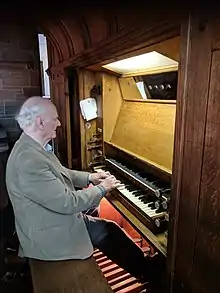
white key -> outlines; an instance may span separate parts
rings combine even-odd
[[[117,188],[123,196],[131,201],[136,206],[139,208],[147,215],[151,218],[158,217],[164,214],[164,212],[158,213],[156,213],[156,209],[157,208],[153,209],[147,205],[154,203],[153,202],[145,203],[138,198],[138,197],[133,194],[134,191],[129,191],[125,186],[123,183]],[[96,168],[95,171],[98,172],[105,172],[104,170],[100,168]],[[141,196],[141,193],[140,195],[137,196]]]

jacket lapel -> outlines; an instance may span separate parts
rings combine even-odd
[[[71,179],[68,174],[65,170],[60,162],[53,152],[47,152],[47,151],[43,149],[42,151],[44,155],[48,157],[49,159],[53,161],[53,162],[56,166],[57,168],[60,172],[60,173],[71,181]]]
[[[53,162],[53,163],[56,167],[57,172],[58,171],[64,176],[71,181],[71,179],[66,171],[65,171],[60,162],[53,152],[46,151],[40,144],[26,134],[24,133],[23,132],[19,140],[19,142],[22,144],[27,144],[29,145],[38,151],[44,156],[46,156],[49,160]]]

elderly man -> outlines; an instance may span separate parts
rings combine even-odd
[[[89,208],[97,206],[103,197],[111,190],[118,187],[120,183],[116,178],[107,172],[95,173],[90,173],[79,171],[74,171],[63,167],[55,155],[47,149],[47,143],[56,137],[56,130],[60,123],[56,109],[53,103],[40,97],[32,97],[23,104],[17,117],[18,122],[23,131],[22,135],[15,145],[10,155],[7,166],[6,179],[8,190],[15,214],[16,228],[20,244],[20,255],[30,258],[50,261],[73,259],[85,259],[92,255],[94,246],[98,248],[112,260],[136,277],[146,279],[152,264],[151,257],[147,260],[139,248],[121,229],[116,223],[89,216],[81,213]],[[91,182],[95,185],[93,187],[76,191],[75,187],[84,188]]]

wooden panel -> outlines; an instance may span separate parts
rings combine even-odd
[[[219,273],[220,275],[220,191],[220,138],[220,101],[219,97],[220,85],[220,50],[213,52],[209,97],[207,119],[206,130],[202,176],[201,184],[200,191],[201,189],[199,208],[199,212],[194,261],[194,273],[193,277],[194,281],[194,292],[202,293],[205,292],[215,293],[219,292],[220,282]]]
[[[111,293],[113,292],[108,284],[96,262],[93,257],[82,260],[73,260],[51,261],[44,261],[31,259],[30,262],[31,272],[32,276],[34,293],[62,292],[69,293],[75,292],[86,293],[95,293],[99,292],[106,293]]]
[[[116,60],[123,59],[124,59],[143,54],[154,51],[156,51],[178,62],[179,62],[180,56],[180,36],[174,36],[176,37],[166,39],[161,42],[158,42],[153,44],[149,46],[143,47],[140,49],[135,50],[126,54],[122,54],[124,55],[119,57],[121,58],[114,58],[107,63],[118,61]]]
[[[212,43],[212,50],[219,50],[220,48],[220,21],[219,14],[218,16],[218,10],[215,11],[217,12],[214,16],[214,14],[212,14],[212,24],[213,30],[212,34],[213,38]]]
[[[174,134],[175,112],[175,104],[159,104],[149,103],[145,101],[135,102],[137,101],[125,101],[122,107],[112,136],[111,143],[133,154],[141,159],[154,165],[170,173],[172,169],[173,146]]]
[[[67,15],[65,16],[65,20],[63,19],[60,20],[68,33],[70,38],[71,38],[72,45],[75,54],[80,53],[78,52],[83,51],[84,47],[83,41],[83,37],[81,33],[80,27],[77,23],[77,20],[71,15]],[[51,64],[50,62],[49,64]]]
[[[146,47],[140,48],[142,49],[135,50],[126,54],[124,54],[117,58],[115,56],[107,62],[106,61],[99,64],[95,64],[87,67],[88,69],[95,70],[100,70],[100,71],[104,70],[108,71],[108,69],[106,69],[101,65],[106,65],[108,63],[114,62],[128,58],[136,56],[150,52],[155,51],[164,55],[178,62],[179,62],[180,56],[180,36],[179,36],[172,38]],[[114,73],[114,74],[119,76],[120,77],[121,75],[115,72]],[[168,71],[169,71],[167,67],[166,69]],[[149,74],[149,70],[147,73]],[[161,67],[160,70],[161,72]]]
[[[172,255],[175,259],[173,262],[172,274],[173,280],[170,292],[191,292],[193,280],[192,276],[196,230],[197,228],[198,206],[200,191],[201,170],[203,159],[203,148],[209,83],[211,55],[211,37],[210,26],[200,26],[203,21],[203,17],[199,15],[190,15],[185,28],[184,42],[186,47],[183,53],[187,55],[181,60],[184,61],[180,76],[179,91],[177,102],[177,126],[176,124],[177,136],[175,142],[175,157],[173,173],[173,193],[177,211],[173,213],[171,208],[171,217],[174,215],[179,218],[175,218],[174,234]]]
[[[123,215],[123,216],[136,230],[141,235],[151,244],[159,251],[165,256],[166,256],[167,250],[167,240],[164,232],[156,235],[151,232],[147,227],[147,226],[142,223],[132,212],[114,196],[110,195],[108,195],[107,199],[117,211]]]
[[[142,97],[138,89],[133,77],[128,77],[124,78],[119,78],[118,80],[120,87],[123,98],[123,99],[127,99],[134,100],[142,99]]]
[[[169,40],[167,40],[154,46],[154,49],[152,45],[152,50],[156,50],[157,52],[162,54],[170,58],[175,60],[175,61],[179,62],[180,56],[180,36],[173,38]]]
[[[81,151],[82,169],[88,169],[89,166],[92,161],[92,154],[91,152],[87,150],[87,143],[91,138],[92,140],[93,135],[97,133],[97,123],[98,119],[94,119],[90,121],[89,122],[90,126],[88,128],[86,122],[83,118],[81,114],[80,115],[80,120],[81,142]],[[99,72],[95,72],[88,70],[79,70],[79,100],[81,100],[87,98],[91,96],[91,92],[90,92],[93,87],[98,84],[101,84],[101,75]],[[96,99],[98,109],[100,109],[99,100]],[[99,115],[103,115],[101,114],[99,110]],[[101,120],[103,118],[100,116]]]
[[[103,133],[104,141],[109,142],[111,139],[112,135],[117,119],[122,103],[123,102],[119,85],[117,77],[113,75],[107,74],[103,74],[102,80],[103,90]]]
[[[56,153],[63,165],[68,166],[68,157],[67,136],[67,129],[68,125],[67,124],[68,116],[66,115],[66,111],[69,110],[67,100],[66,102],[67,97],[65,94],[65,78],[66,78],[63,70],[57,70],[52,73],[51,78],[52,76],[52,93],[51,98],[52,100],[55,104],[56,105],[59,116],[61,123],[61,127],[58,128],[57,133],[57,137],[55,141],[55,151]]]
[[[176,245],[177,237],[178,226],[179,208],[179,198],[181,185],[182,169],[182,164],[184,159],[183,146],[184,136],[185,132],[186,106],[187,97],[186,92],[186,88],[188,79],[187,68],[190,56],[190,35],[191,25],[190,20],[186,18],[181,27],[181,44],[180,51],[179,68],[178,89],[176,105],[176,118],[175,125],[174,148],[173,160],[172,181],[172,194],[170,202],[169,211],[169,224],[168,243],[167,252],[168,256],[167,261],[167,268],[169,277],[170,287],[170,292],[173,292],[173,280],[175,268]]]
[[[180,31],[180,22],[176,17],[171,23],[164,19],[158,20],[154,19],[150,19],[142,26],[136,28],[132,28],[132,30],[124,30],[118,33],[99,42],[97,46],[92,46],[86,50],[79,53],[59,64],[54,67],[59,67],[76,66],[85,67],[105,61],[107,63],[111,62],[112,58],[116,59],[116,58],[129,53],[139,50],[148,46],[156,44],[165,40],[170,39],[179,35]]]
[[[90,161],[91,161],[91,159],[88,152],[87,153],[86,144],[87,140],[89,140],[92,136],[92,134],[96,132],[96,121],[94,120],[91,121],[91,127],[89,128],[86,127],[86,122],[83,118],[81,114],[80,115],[80,121],[81,141],[81,151],[82,169],[87,169]],[[79,100],[82,100],[86,98],[90,97],[90,91],[95,84],[95,76],[94,72],[87,70],[80,70],[79,75]]]
[[[105,38],[108,37],[108,24],[106,21],[103,8],[102,8],[99,6],[98,8],[94,8],[87,11],[83,12],[83,15],[87,25],[89,32],[91,40],[91,43],[92,45],[97,43],[101,41]]]
[[[70,98],[68,92],[69,92],[68,87],[68,81],[66,77],[65,82],[65,96],[66,110],[65,108],[66,114],[66,126],[67,150],[67,158],[68,166],[71,170],[72,166],[72,147],[71,140],[72,142],[71,131],[71,125],[70,108]]]

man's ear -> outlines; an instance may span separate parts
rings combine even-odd
[[[36,124],[37,128],[42,129],[44,128],[44,122],[42,116],[37,116],[36,119]]]

